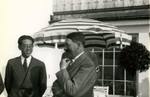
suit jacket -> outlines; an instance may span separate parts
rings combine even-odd
[[[23,65],[22,65],[21,61],[21,57],[15,57],[17,58],[10,59],[7,64],[5,78],[5,84],[8,95],[8,97],[42,97],[46,89],[47,83],[45,64],[37,59],[36,59],[32,57],[31,61],[27,70],[28,71],[24,71]]]
[[[93,97],[93,87],[95,83],[97,77],[95,69],[95,67],[94,63],[87,53],[86,52],[78,58],[73,64],[66,69],[62,70],[61,70],[56,74],[57,78],[57,79],[53,84],[52,89],[54,96],[55,97]]]
[[[0,72],[0,94],[3,92],[4,88],[4,86],[1,74]]]

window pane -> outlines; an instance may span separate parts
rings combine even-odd
[[[98,60],[98,64],[101,65],[102,65],[102,52],[97,52],[95,53],[97,56]]]
[[[97,73],[98,79],[102,79],[102,66],[99,67],[99,72]]]
[[[104,67],[104,79],[107,79],[112,80],[113,78],[113,67]]]
[[[135,96],[136,94],[136,86],[135,82],[127,82],[127,88],[126,92],[127,90],[126,95]]]
[[[109,86],[109,94],[113,94],[113,82],[111,81],[104,81],[104,86]]]
[[[104,58],[105,56],[104,65],[113,65],[113,52],[105,52]]]
[[[102,81],[98,79],[95,83],[95,86],[102,86]]]
[[[122,82],[115,82],[115,94],[118,95],[124,95],[124,83]]]
[[[119,62],[120,52],[115,52],[115,65],[119,65]]]
[[[130,72],[126,71],[126,76],[127,80],[134,81],[136,80],[136,74],[131,74]]]
[[[116,50],[117,52],[122,50],[119,48],[115,48],[115,52]]]
[[[106,51],[113,51],[114,48],[108,48],[106,49],[104,50]]]
[[[119,67],[118,65],[115,70],[115,80],[124,80],[124,69]]]

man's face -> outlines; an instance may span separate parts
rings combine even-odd
[[[71,39],[67,38],[66,41],[66,49],[67,51],[72,53],[72,54],[76,53],[76,52],[78,49],[78,44],[72,41]]]
[[[21,42],[23,43],[19,46],[20,51],[21,49],[22,55],[22,56],[26,58],[30,56],[33,50],[33,44],[31,40],[29,39],[25,39]]]

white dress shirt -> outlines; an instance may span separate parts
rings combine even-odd
[[[27,66],[28,68],[31,61],[31,58],[33,57],[29,56],[30,57],[26,58],[27,62]],[[22,55],[21,57],[21,62],[23,66],[25,59]]]

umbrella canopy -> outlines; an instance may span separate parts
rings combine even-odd
[[[86,39],[85,46],[87,48],[108,48],[117,47],[121,45],[121,46],[126,45],[128,45],[132,39],[132,37],[128,35],[123,31],[118,29],[117,27],[109,25],[100,21],[95,20],[91,19],[86,19],[80,18],[78,19],[71,19],[61,20],[61,21],[50,24],[49,26],[42,29],[34,34],[35,42],[38,45],[46,45],[52,47],[57,47],[59,48],[64,47],[64,43],[65,41],[66,35],[72,32],[80,32],[84,34],[85,36],[85,41]]]

